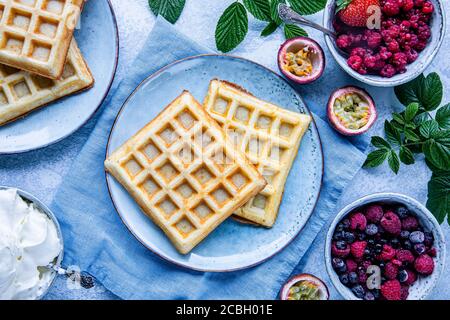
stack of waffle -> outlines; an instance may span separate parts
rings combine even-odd
[[[237,86],[223,81],[213,80],[203,106],[199,104],[191,94],[185,91],[155,118],[108,157],[105,162],[105,169],[118,180],[139,205],[144,213],[152,219],[166,234],[180,253],[187,254],[227,218],[235,214],[246,221],[259,226],[271,227],[275,222],[287,177],[298,150],[301,140],[311,121],[310,116],[295,113],[258,99]]]
[[[73,32],[78,21],[85,0],[0,0],[0,125],[16,120],[34,110],[60,98],[92,87],[94,80],[83,58],[73,37]]]

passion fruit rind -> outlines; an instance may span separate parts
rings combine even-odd
[[[304,37],[295,37],[284,42],[280,47],[278,54],[278,65],[280,70],[287,78],[296,83],[301,84],[307,84],[311,83],[315,81],[321,77],[325,69],[326,64],[324,51],[318,42],[310,38]],[[293,52],[288,50],[297,45],[296,53],[303,48],[309,48],[313,50],[314,56],[310,57],[312,65],[312,71],[310,75],[301,76],[297,76],[289,71],[285,69],[286,61],[286,56],[288,52]]]
[[[293,277],[285,283],[280,293],[280,300],[329,300],[329,292],[328,288],[322,280],[313,275],[309,274],[300,274]],[[302,289],[296,286],[297,284],[303,282],[312,284],[316,286],[317,290],[312,291],[310,288],[305,288],[302,292]],[[296,296],[298,297],[298,299],[292,298]]]
[[[336,90],[329,98],[327,109],[327,115],[332,126],[340,133],[347,136],[355,136],[360,135],[368,131],[374,124],[377,118],[377,114],[375,102],[369,93],[364,89],[354,86],[348,86]],[[343,102],[341,111],[339,115],[335,113],[336,107],[335,103],[338,99],[345,96],[348,100]]]

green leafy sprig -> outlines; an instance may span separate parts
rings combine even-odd
[[[316,13],[322,10],[326,4],[327,0],[317,0],[313,1],[309,0],[243,0],[234,2],[224,11],[217,24],[215,33],[216,37],[216,47],[222,52],[228,52],[234,49],[244,40],[248,30],[248,13],[258,20],[268,22],[261,33],[261,37],[267,37],[276,31],[279,27],[283,28],[286,39],[288,39],[299,36],[308,36],[307,32],[302,28],[292,24],[284,24],[278,13],[278,5],[284,3],[289,3],[294,10],[303,15],[308,15]]]
[[[186,0],[148,0],[150,8],[155,15],[160,15],[164,17],[168,21],[173,24],[177,21],[181,14],[184,8]]]
[[[427,76],[421,75],[413,81],[395,88],[395,93],[399,101],[405,106],[405,110],[399,113],[393,113],[392,120],[385,122],[385,138],[377,136],[372,137],[371,143],[376,149],[368,155],[364,166],[368,168],[376,167],[387,161],[393,172],[397,174],[400,168],[400,164],[411,165],[415,163],[415,154],[423,154],[427,165],[433,173],[428,185],[428,197],[427,206],[440,223],[444,222],[446,216],[450,225],[450,103],[440,107],[443,97],[443,85],[437,73],[432,73]]]

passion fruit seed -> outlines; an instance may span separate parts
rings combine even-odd
[[[307,47],[300,49],[297,53],[291,52],[287,52],[285,59],[286,63],[285,67],[287,71],[295,75],[300,77],[307,76],[311,75],[313,70],[311,59],[309,57],[309,51]]]
[[[335,100],[334,105],[334,112],[340,123],[346,128],[352,130],[357,130],[362,128],[367,125],[370,116],[369,109],[369,104],[362,97],[355,93],[349,93],[340,96]]]
[[[320,296],[321,294],[319,289],[317,285],[309,281],[299,281],[289,289],[289,293],[288,300],[320,300]]]

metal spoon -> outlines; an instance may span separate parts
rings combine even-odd
[[[284,4],[279,4],[278,9],[279,15],[282,20],[287,23],[291,23],[293,22],[302,25],[311,27],[328,35],[334,38],[337,38],[337,34],[333,31],[326,28],[303,17],[299,14],[290,8],[288,5]]]
[[[65,275],[70,278],[74,279],[75,281],[79,281],[80,284],[83,288],[88,289],[94,287],[94,282],[93,278],[89,275],[83,272],[70,271],[70,270],[65,269],[58,265],[51,263],[44,268],[55,271],[56,273],[60,275]]]

